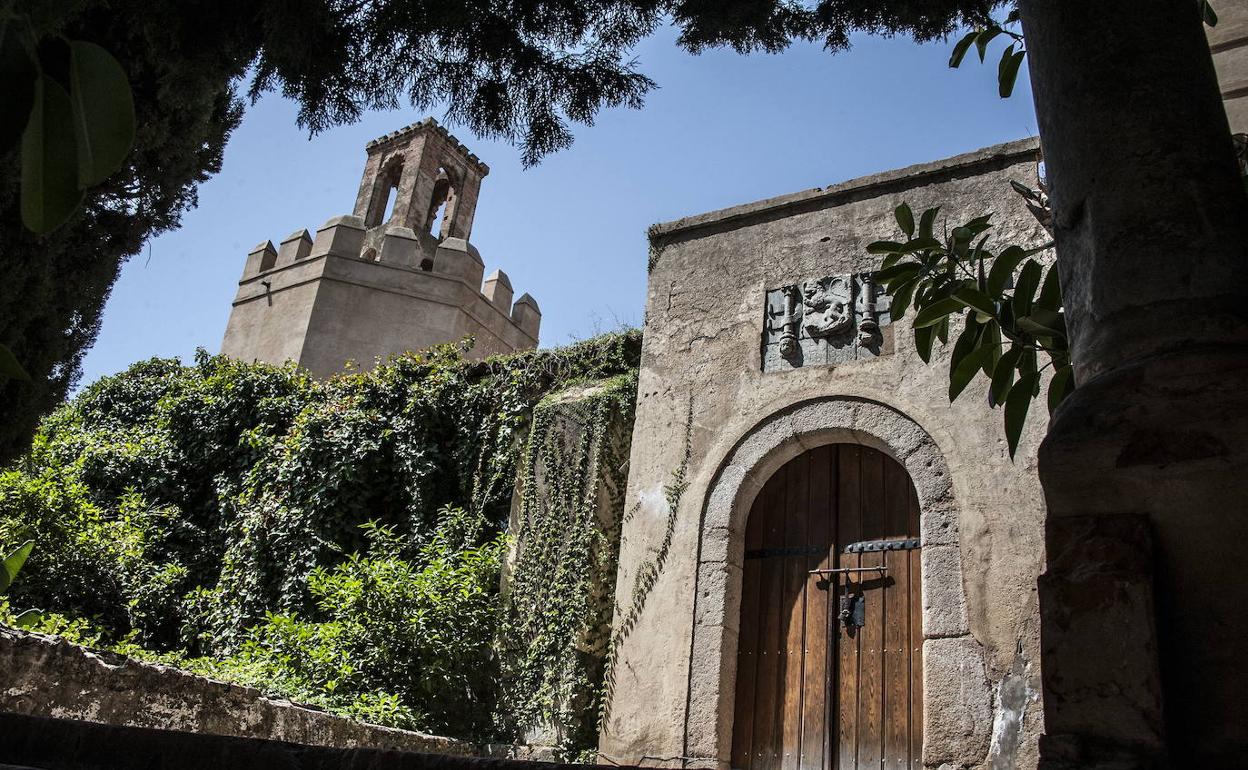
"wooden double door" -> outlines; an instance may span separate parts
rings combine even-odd
[[[753,506],[747,523],[731,765],[742,770],[799,770],[879,768],[922,768],[922,647],[918,505],[913,485],[903,466],[877,450],[857,445],[835,444],[813,449],[787,463],[767,482]]]

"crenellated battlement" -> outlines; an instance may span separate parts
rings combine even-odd
[[[369,368],[377,358],[474,336],[473,358],[537,347],[541,316],[537,303],[526,293],[512,303],[513,289],[507,274],[497,269],[486,279],[484,260],[469,239],[481,179],[489,169],[430,117],[367,144],[368,156],[353,214],[331,217],[312,234],[304,228],[291,233],[276,246],[264,240],[247,255],[221,352],[241,359],[280,362],[292,359],[320,376],[340,371],[349,359]]]

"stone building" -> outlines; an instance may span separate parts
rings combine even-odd
[[[352,215],[330,218],[314,235],[299,229],[274,246],[270,240],[260,243],[247,257],[222,345],[222,353],[240,359],[281,363],[291,359],[320,377],[341,371],[349,359],[367,368],[380,358],[472,336],[476,342],[469,355],[478,358],[537,347],[542,311],[527,292],[514,301],[509,277],[499,269],[484,278],[485,264],[470,238],[481,182],[490,169],[430,117],[367,144],[367,160]]]
[[[1041,723],[1036,579],[1042,569],[1044,504],[1034,465],[1044,420],[1033,418],[1014,462],[1009,459],[998,411],[989,410],[983,382],[949,404],[947,347],[926,364],[918,357],[909,323],[891,323],[887,298],[868,279],[878,257],[866,254],[866,244],[894,233],[893,209],[905,200],[917,211],[937,204],[951,225],[991,211],[998,243],[1040,243],[1049,236],[1008,183],[1037,184],[1038,143],[1028,139],[957,157],[655,226],[637,409],[616,602],[625,613],[640,600],[646,609],[621,641],[600,752],[617,763],[677,758],[683,767],[749,768],[1033,766]],[[656,561],[662,564],[648,592],[635,585]],[[676,471],[684,488],[674,505],[668,494]]]
[[[599,751],[608,762],[695,768],[1035,768],[1044,726],[1042,692],[1066,697],[1061,681],[1042,681],[1038,582],[1045,567],[1045,501],[1037,474],[1037,449],[1046,429],[1043,407],[1034,408],[1014,461],[1009,458],[999,411],[990,410],[984,381],[948,402],[948,344],[926,365],[918,356],[909,319],[893,324],[887,299],[869,279],[880,258],[866,254],[866,244],[896,234],[893,210],[904,201],[916,211],[938,205],[950,226],[991,211],[995,243],[1041,244],[1050,237],[1009,183],[1038,186],[1039,141],[1022,140],[947,159],[678,220],[653,227],[642,359],[616,593],[617,652]],[[1222,19],[1209,35],[1229,120],[1243,151],[1248,125],[1248,6],[1217,3]],[[1095,663],[1125,689],[1142,680],[1131,653],[1148,634],[1126,634]],[[1109,693],[1096,702],[1111,710],[1127,696]],[[1129,618],[1111,615],[1102,622],[1125,629]]]

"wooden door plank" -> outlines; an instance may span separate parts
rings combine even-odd
[[[884,466],[885,514],[886,520],[884,537],[904,539],[910,537],[917,537],[917,530],[912,536],[910,528],[910,519],[909,492],[912,485],[905,469],[898,463],[890,458],[885,458]]]
[[[835,712],[836,718],[836,757],[838,770],[854,770],[857,765],[858,727],[858,688],[860,634],[851,635],[843,623],[837,622],[835,635],[837,654],[837,678]],[[836,567],[860,567],[860,555],[841,553],[845,545],[862,539],[861,482],[861,447],[854,445],[839,445],[838,450],[837,472]],[[835,617],[839,610],[840,597],[857,591],[858,579],[856,573],[847,573],[835,579],[840,588],[832,594],[830,612]]]
[[[883,754],[883,634],[886,596],[884,589],[887,577],[877,573],[863,573],[866,624],[860,631],[859,673],[858,758],[860,768],[878,768]],[[864,447],[861,456],[862,480],[862,540],[878,540],[886,535],[886,504],[884,490],[884,455],[879,451]],[[879,552],[862,554],[862,567],[883,566],[883,554]]]
[[[858,699],[859,703],[857,719],[858,743],[858,768],[878,768],[882,757],[883,727],[882,723],[883,633],[884,595],[882,589],[883,580],[874,573],[863,573],[862,577],[865,612],[865,625],[858,630],[859,662]],[[883,566],[883,553],[862,554],[861,563],[863,567]]]
[[[801,555],[786,555],[782,560],[784,566],[781,613],[782,618],[780,672],[782,692],[780,717],[780,766],[782,770],[799,770],[802,741],[802,676],[805,623],[805,607],[804,594],[807,556]],[[809,454],[804,454],[786,464],[785,527],[785,549],[799,549],[807,546],[807,529],[809,485]]]
[[[802,742],[799,766],[802,770],[826,770],[825,762],[829,723],[826,703],[829,692],[828,601],[832,583],[825,576],[807,573],[805,595],[806,628],[804,642],[802,714]],[[832,468],[834,450],[826,446],[810,451],[810,474],[807,513],[807,534],[810,545],[822,549],[819,554],[807,557],[806,570],[825,569],[830,566],[832,490]]]
[[[853,636],[844,624],[838,620],[834,624],[838,665],[837,669],[836,728],[836,752],[838,770],[854,770],[857,766],[858,731],[859,659],[859,642],[861,635],[854,631]],[[830,613],[836,618],[840,597],[858,591],[858,577],[852,572],[839,577],[841,588],[835,595]],[[841,567],[859,567],[860,556],[856,554],[840,554],[839,563]]]
[[[754,770],[778,770],[779,726],[777,717],[780,706],[780,688],[781,612],[783,579],[783,560],[778,557],[761,558],[760,616],[761,620],[753,738]],[[785,474],[777,473],[765,484],[763,492],[765,499],[763,549],[775,549],[783,547]]]
[[[855,445],[839,445],[838,450],[838,479],[837,500],[840,507],[837,520],[836,539],[840,549],[851,543],[863,540],[861,497],[862,467],[861,463],[862,447]]]
[[[747,556],[743,564],[742,599],[738,643],[738,665],[734,708],[732,766],[738,770],[752,770],[753,764],[752,740],[754,731],[757,667],[762,616],[760,602],[762,560],[747,555],[761,549],[765,540],[766,529],[767,493],[761,489],[752,506],[746,524],[745,549]]]
[[[910,738],[909,733],[910,708],[909,693],[910,687],[909,572],[909,551],[889,551],[884,553],[884,561],[888,571],[888,585],[881,593],[885,595],[884,640],[884,658],[883,663],[884,679],[883,696],[884,732],[884,768],[908,767],[909,761]],[[907,489],[903,487],[901,493],[904,502]]]

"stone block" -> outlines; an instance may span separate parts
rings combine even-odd
[[[274,267],[278,254],[271,241],[267,240],[254,247],[249,253],[246,260],[242,279],[250,278]]]
[[[923,594],[923,630],[925,638],[953,637],[969,633],[969,626],[965,595],[963,587],[960,549],[956,546],[925,546],[921,551]]]
[[[484,273],[484,264],[477,249],[462,238],[447,238],[440,243],[435,253],[433,271],[437,273],[458,279],[472,286],[474,290],[481,286]]]
[[[385,231],[380,251],[380,261],[384,263],[418,270],[422,254],[419,247],[419,241],[414,231],[407,227],[389,226]]]
[[[321,256],[329,254],[343,257],[358,258],[363,246],[365,230],[361,217],[347,215],[332,218],[319,228],[309,256]]]
[[[278,250],[277,265],[284,266],[305,258],[310,255],[313,245],[313,240],[306,229],[301,229],[284,238]]]
[[[511,320],[524,332],[534,339],[538,339],[541,317],[541,312],[537,303],[531,295],[524,293],[513,305],[511,311]]]
[[[925,640],[923,648],[923,671],[924,721],[923,762],[927,767],[949,763],[956,767],[979,766],[988,751],[993,720],[992,695],[988,681],[981,645],[971,637]]]
[[[485,281],[482,292],[486,299],[502,312],[506,314],[510,312],[514,294],[512,285],[507,274],[500,269],[496,269]]]

